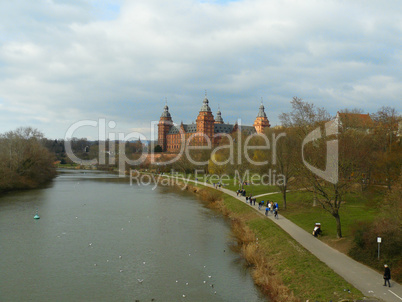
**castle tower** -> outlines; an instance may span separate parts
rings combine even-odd
[[[196,121],[197,129],[197,133],[199,134],[203,134],[207,136],[212,139],[212,138],[214,134],[214,123],[215,121],[213,115],[209,106],[209,102],[206,96],[205,96],[202,106]],[[207,142],[206,141],[204,137],[200,137],[197,142],[203,145]]]
[[[215,121],[215,124],[223,124],[224,122],[222,118],[220,109],[218,106],[217,117]]]
[[[256,130],[257,133],[263,133],[265,127],[270,127],[270,125],[265,112],[263,104],[261,103],[258,114],[255,121],[253,125]]]
[[[158,125],[158,144],[163,148],[161,149],[165,152],[167,149],[167,134],[173,125],[173,123],[167,104],[164,107],[164,111],[161,116]]]

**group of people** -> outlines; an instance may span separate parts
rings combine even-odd
[[[267,217],[271,210],[274,215],[274,218],[278,219],[278,213],[279,207],[277,202],[275,202],[267,200],[266,203],[266,209],[265,214]],[[251,194],[247,196],[246,194],[246,190],[244,189],[240,189],[236,191],[237,196],[244,196],[246,199],[246,203],[248,203],[251,205],[255,205],[256,203],[256,197],[253,197]],[[261,210],[261,208],[265,205],[265,201],[261,200],[258,204],[258,209]]]
[[[246,190],[244,189],[240,189],[236,191],[237,196],[240,196],[238,195],[242,196],[246,196]]]
[[[269,201],[269,199],[266,203],[265,215],[268,216],[271,211],[273,212],[274,218],[278,219],[278,214],[279,206],[277,202]],[[259,209],[261,209],[262,205],[263,207],[265,203],[264,201],[261,201],[259,205]]]
[[[246,196],[246,202],[249,202],[251,206],[252,205],[255,205],[256,201],[256,198],[254,197],[251,196],[253,195],[248,195],[250,196]]]
[[[267,217],[272,210],[274,217],[274,218],[278,219],[278,214],[279,206],[277,202],[275,202],[267,200],[266,202],[263,200],[258,203],[258,209],[261,210],[263,206],[266,206],[265,213],[265,214]],[[246,202],[250,204],[251,205],[255,205],[256,203],[256,198],[251,195],[247,196],[246,197]],[[241,194],[240,190],[238,190],[238,195]],[[243,196],[245,195],[240,195]]]

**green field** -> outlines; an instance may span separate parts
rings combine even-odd
[[[287,193],[287,210],[283,209],[283,199],[281,194],[276,194],[257,198],[257,201],[266,200],[268,199],[279,203],[279,213],[287,218],[305,230],[311,232],[314,226],[315,222],[321,222],[323,233],[323,237],[328,237],[332,239],[336,238],[336,222],[333,216],[319,205],[313,207],[313,197],[312,193],[299,191],[300,192],[291,192]],[[339,211],[341,220],[342,234],[344,238],[350,238],[353,230],[357,223],[371,221],[377,216],[377,208],[376,204],[384,193],[381,189],[373,192],[364,194],[360,193],[350,194],[346,195],[343,203],[342,203]]]

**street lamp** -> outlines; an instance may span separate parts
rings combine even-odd
[[[377,237],[378,249],[378,261],[380,258],[380,244],[382,240],[382,238],[381,237]]]

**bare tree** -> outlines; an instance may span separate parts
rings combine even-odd
[[[267,133],[277,136],[282,135],[278,140],[275,146],[275,153],[276,158],[274,163],[271,157],[271,162],[268,166],[271,168],[276,170],[276,173],[281,175],[285,178],[283,182],[277,182],[274,184],[278,187],[282,194],[283,202],[283,206],[285,210],[287,206],[287,192],[291,184],[294,183],[297,172],[300,168],[301,161],[300,160],[300,149],[297,147],[301,145],[299,134],[298,136],[294,128],[288,128],[284,129],[272,130]]]
[[[347,127],[344,122],[342,129],[338,128],[339,122],[328,122],[331,116],[322,108],[317,108],[312,104],[304,102],[300,99],[295,97],[292,101],[292,112],[280,115],[284,125],[292,128],[303,142],[301,147],[302,151],[303,164],[298,166],[299,167],[297,175],[298,181],[305,190],[313,193],[318,203],[335,218],[338,238],[342,238],[341,220],[339,210],[344,200],[345,194],[355,190],[355,184],[360,183],[362,174],[365,167],[365,160],[370,152],[370,146],[372,138],[368,131],[356,131],[355,127]],[[331,177],[325,177],[316,171],[324,172],[329,170],[334,172]],[[332,152],[328,151],[333,147],[337,149]],[[305,141],[310,135],[313,139]],[[333,130],[327,132],[328,128]],[[333,144],[329,145],[330,140]],[[337,127],[336,131],[333,127]]]

